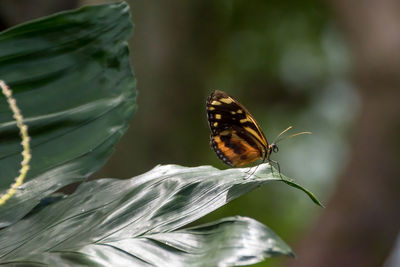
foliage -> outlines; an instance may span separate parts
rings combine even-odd
[[[6,204],[0,207],[0,224],[3,228],[0,232],[0,263],[16,265],[76,265],[125,266],[209,266],[244,265],[258,262],[267,257],[293,254],[287,245],[267,227],[250,218],[230,217],[200,226],[186,228],[189,224],[236,198],[270,181],[284,182],[307,193],[315,203],[320,204],[310,192],[287,178],[281,179],[268,164],[260,165],[254,175],[249,177],[248,168],[221,170],[208,166],[189,168],[173,165],[158,166],[149,172],[127,180],[103,179],[82,183],[72,195],[57,197],[50,196],[56,190],[71,183],[84,180],[103,165],[111,153],[114,146],[126,129],[136,107],[135,80],[130,69],[127,42],[132,30],[128,6],[123,3],[83,8],[76,11],[62,13],[13,28],[0,34],[0,78],[6,80],[12,88],[29,127],[29,133],[32,139],[32,168],[26,182]],[[18,131],[3,100],[0,104],[0,170],[0,187],[3,193],[12,181],[18,169],[19,142]]]
[[[135,99],[136,95],[135,82],[130,68],[127,41],[133,30],[128,7],[124,4],[110,6],[86,7],[74,12],[67,12],[12,28],[0,34],[0,77],[11,87],[25,118],[24,122],[28,125],[32,149],[31,169],[24,183],[13,198],[0,208],[0,227],[6,226],[20,219],[44,197],[66,185],[83,180],[101,167],[111,154],[113,145],[117,142],[125,131],[136,108]],[[0,98],[0,189],[1,194],[11,185],[18,172],[20,160],[20,138],[10,110],[4,98]]]

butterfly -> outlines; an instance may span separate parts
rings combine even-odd
[[[210,140],[210,144],[219,158],[226,164],[233,167],[239,167],[247,165],[261,159],[263,163],[266,161],[276,163],[280,174],[280,167],[278,162],[271,160],[270,155],[279,151],[277,144],[280,140],[279,139],[283,134],[292,128],[291,126],[279,134],[275,142],[269,144],[264,134],[259,125],[247,109],[235,99],[223,91],[216,90],[207,98],[206,105],[208,121],[211,131]],[[289,136],[290,137],[302,134],[310,134],[310,132],[302,132]]]

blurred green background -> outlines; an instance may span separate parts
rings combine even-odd
[[[212,165],[221,168],[228,168],[216,156],[209,145],[209,132],[205,110],[205,99],[215,89],[224,90],[242,102],[255,117],[271,142],[286,127],[293,125],[294,131],[312,131],[312,136],[300,136],[280,143],[280,152],[272,156],[281,163],[282,172],[310,188],[324,203],[328,199],[334,179],[346,163],[347,129],[357,111],[359,98],[346,78],[348,66],[345,44],[335,26],[326,7],[318,1],[301,1],[186,1],[162,2],[131,1],[131,7],[136,28],[132,46],[133,65],[137,75],[139,95],[138,100],[139,108],[126,135],[117,147],[117,151],[105,167],[96,177],[130,177],[143,172],[159,164],[175,163],[187,166]],[[321,210],[303,194],[283,184],[270,184],[234,201],[201,220],[201,223],[232,215],[240,215],[252,217],[269,226],[290,245],[294,245],[301,234]],[[266,260],[258,266],[281,266],[282,259]]]
[[[312,135],[301,136],[281,142],[279,154],[273,154],[273,159],[278,160],[284,174],[294,179],[315,193],[323,203],[328,203],[338,185],[336,177],[343,176],[350,161],[352,148],[351,137],[363,105],[363,99],[353,82],[352,67],[351,39],[342,30],[347,19],[338,19],[341,6],[334,12],[331,3],[315,0],[293,1],[288,0],[220,1],[159,1],[129,0],[135,28],[134,37],[131,42],[132,64],[137,75],[139,96],[138,101],[139,108],[128,131],[116,148],[115,153],[101,171],[94,175],[93,179],[101,177],[128,178],[144,172],[159,164],[173,163],[187,166],[210,165],[226,169],[209,146],[209,131],[206,118],[205,99],[215,89],[224,90],[239,100],[254,115],[270,142],[289,125],[295,126],[293,133],[300,131],[312,131]],[[295,250],[300,241],[317,222],[317,218],[327,211],[316,206],[301,192],[282,184],[270,184],[234,201],[201,220],[201,223],[230,215],[249,216],[269,226]],[[3,0],[0,4],[0,23],[3,29],[17,23],[36,17],[89,4],[99,4],[113,1],[31,1],[19,1]],[[297,260],[279,258],[267,260],[255,266],[280,266],[301,263],[301,258]]]

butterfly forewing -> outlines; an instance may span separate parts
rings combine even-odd
[[[239,102],[224,92],[217,90],[210,95],[207,100],[207,112],[208,120],[211,131],[211,145],[221,160],[227,164],[233,166],[241,166],[246,165],[260,158],[264,158],[268,147],[268,143],[262,131],[253,117]]]

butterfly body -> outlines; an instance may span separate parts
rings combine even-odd
[[[272,151],[277,153],[278,149],[275,144],[269,145],[265,136],[258,124],[248,110],[235,99],[222,91],[216,90],[207,98],[207,114],[209,125],[211,130],[210,141],[211,146],[214,150],[219,158],[225,163],[231,166],[244,166],[254,162],[260,159],[264,161],[266,159],[270,162],[270,155]]]

